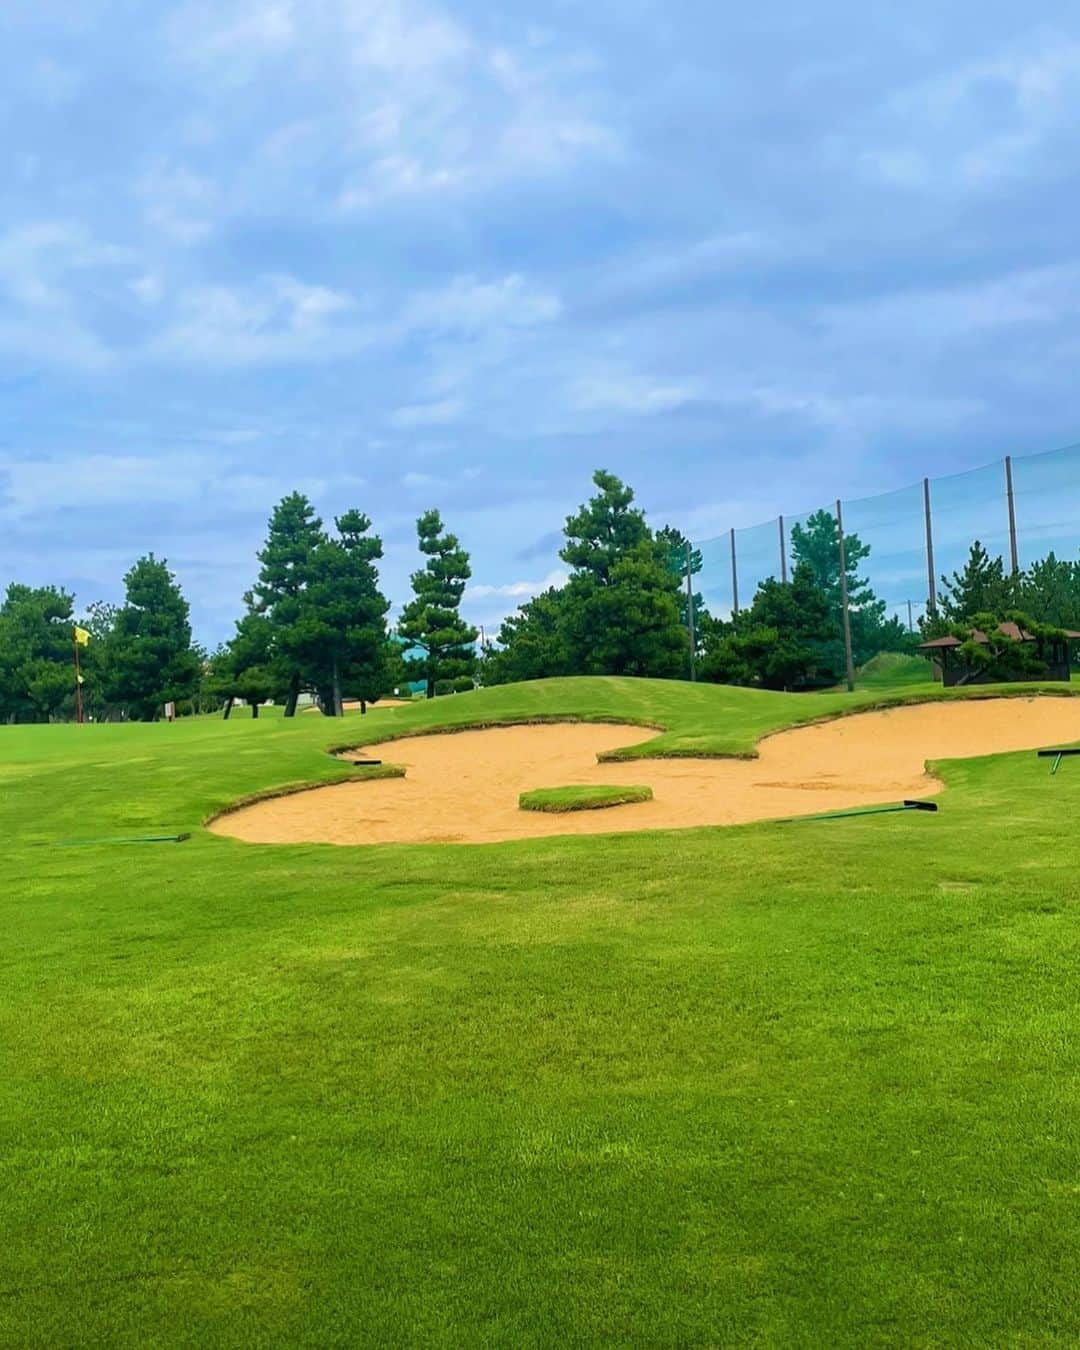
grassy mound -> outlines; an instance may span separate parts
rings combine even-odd
[[[861,690],[872,691],[884,690],[889,691],[933,684],[932,667],[923,656],[893,652],[882,652],[873,657],[856,671],[856,687]]]
[[[653,792],[649,786],[583,785],[572,785],[556,788],[538,789],[523,793],[519,796],[519,807],[524,810],[553,813],[562,813],[609,808],[627,804],[652,800]]]

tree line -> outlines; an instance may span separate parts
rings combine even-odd
[[[166,561],[151,554],[139,559],[124,577],[125,601],[119,606],[96,603],[77,616],[74,595],[60,588],[11,583],[0,606],[0,721],[33,722],[72,718],[80,701],[88,718],[154,720],[169,703],[182,714],[247,703],[255,716],[265,701],[281,701],[287,717],[295,714],[302,692],[312,691],[323,714],[340,716],[346,698],[370,703],[403,686],[420,682],[429,696],[473,686],[477,664],[476,631],[461,618],[459,607],[470,573],[469,556],[433,509],[416,522],[423,563],[411,576],[413,594],[393,631],[386,620],[392,606],[380,590],[377,566],[383,546],[364,513],[350,509],[326,528],[306,496],[293,492],[273,509],[255,580],[231,640],[210,653],[193,640],[188,603]],[[75,676],[76,635],[80,667]]]
[[[59,588],[11,583],[0,606],[0,721],[39,721],[71,717],[76,704],[71,644],[76,623],[90,638],[81,652],[82,703],[90,717],[153,719],[170,702],[186,713],[247,703],[253,712],[272,699],[294,715],[302,693],[310,690],[324,715],[339,716],[347,699],[370,703],[405,685],[419,685],[429,697],[471,688],[555,676],[595,674],[699,679],[771,689],[804,690],[837,684],[845,673],[840,591],[846,581],[854,662],[859,666],[881,651],[911,651],[923,639],[1012,617],[1041,632],[1080,627],[1080,564],[1049,556],[1014,576],[976,540],[964,568],[943,580],[937,606],[914,635],[888,614],[862,572],[871,548],[854,533],[844,535],[846,575],[841,579],[837,519],[819,510],[790,531],[791,576],[761,581],[749,605],[725,617],[711,614],[695,584],[703,568],[702,556],[675,525],[653,530],[628,484],[602,469],[593,474],[594,495],[565,520],[560,557],[569,570],[566,581],[535,596],[504,620],[494,643],[477,652],[477,631],[461,617],[460,606],[471,574],[469,554],[434,509],[416,521],[421,564],[411,576],[411,595],[394,626],[378,578],[383,545],[366,514],[352,508],[326,527],[305,495],[292,492],[272,512],[257,572],[232,638],[212,653],[194,643],[187,602],[166,562],[149,553],[125,575],[123,605],[92,604],[76,619],[74,596]]]

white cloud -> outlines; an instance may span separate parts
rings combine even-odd
[[[353,66],[363,78],[373,70],[408,79],[432,72],[441,73],[459,66],[473,55],[473,40],[463,27],[433,7],[402,0],[343,0],[338,9],[342,27],[350,40],[349,55]]]
[[[526,327],[557,319],[563,310],[558,295],[531,287],[521,275],[514,273],[492,282],[485,282],[473,277],[457,277],[440,290],[422,292],[409,301],[405,308],[403,322],[408,329],[439,329],[472,331],[497,327]]]
[[[563,586],[568,578],[568,573],[561,569],[554,569],[541,581],[517,581],[501,585],[481,584],[469,585],[467,591],[467,599],[498,598],[509,599],[522,602],[550,588]]]
[[[861,150],[857,158],[870,175],[894,187],[910,189],[937,188],[951,193],[986,186],[1011,175],[1031,173],[1033,157],[1053,133],[1072,129],[1080,96],[1080,43],[1053,32],[1041,32],[1013,49],[892,93],[880,113],[879,143]],[[841,154],[848,154],[848,139],[838,142]]]
[[[390,425],[398,429],[406,429],[418,427],[447,424],[458,420],[465,410],[464,402],[457,398],[449,398],[439,401],[399,407],[387,419]]]
[[[115,271],[128,265],[130,256],[126,250],[97,242],[79,225],[64,221],[48,220],[21,224],[0,235],[0,301],[6,302],[0,322],[0,350],[8,352],[14,360],[69,365],[84,369],[101,369],[109,364],[112,356],[107,346],[78,313],[77,294],[81,280],[88,275],[99,285]]]
[[[297,33],[296,14],[292,0],[243,0],[239,3],[213,3],[190,3],[173,14],[168,25],[174,53],[179,60],[198,64],[213,64],[216,68],[231,67],[237,73],[247,73],[252,63],[289,49]]]
[[[215,215],[218,208],[216,189],[212,183],[184,166],[164,161],[157,161],[146,169],[136,188],[136,194],[142,204],[144,218],[154,231],[160,232],[173,242],[183,245],[192,245],[205,239],[213,231]]]
[[[982,331],[1032,324],[1044,325],[1074,318],[1080,302],[1080,264],[1069,264],[1052,267],[1024,270],[970,285],[914,290],[822,309],[819,317],[830,335],[850,343],[879,346],[889,334],[900,334],[906,346],[914,335],[920,343],[969,338]]]
[[[234,366],[285,361],[307,361],[340,358],[358,352],[371,338],[371,334],[357,327],[340,325],[338,318],[355,307],[351,296],[319,285],[309,285],[289,276],[269,275],[244,288],[217,284],[197,286],[180,296],[177,317],[150,344],[145,355]]]
[[[79,89],[83,81],[78,72],[50,58],[46,57],[37,62],[28,75],[28,82],[33,93],[46,104],[58,105],[70,101]]]
[[[541,49],[526,42],[520,54],[488,41],[442,6],[422,0],[315,0],[304,6],[287,0],[221,0],[213,5],[201,1],[184,7],[169,26],[175,61],[204,80],[207,99],[219,104],[222,90],[272,78],[320,109],[317,119],[306,118],[300,141],[273,130],[264,140],[264,152],[277,161],[291,150],[339,165],[342,173],[336,205],[348,214],[405,196],[431,196],[619,153],[619,137],[592,106],[593,63],[577,54],[570,60],[551,43]],[[313,147],[313,126],[321,129],[321,146]]]
[[[144,273],[129,283],[129,289],[143,305],[154,306],[159,303],[163,295],[163,287],[159,277],[149,273]]]
[[[75,458],[53,459],[27,458],[8,461],[1,479],[4,514],[14,519],[60,511],[122,506],[143,507],[195,500],[212,469],[208,456],[179,452],[155,456],[92,454]]]
[[[696,381],[671,382],[636,373],[612,370],[599,372],[581,377],[574,383],[572,394],[573,405],[581,411],[611,412],[637,416],[645,416],[674,410],[691,402],[701,395]]]

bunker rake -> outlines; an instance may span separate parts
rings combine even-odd
[[[902,804],[884,806],[848,811],[780,819],[776,823],[788,824],[846,819],[851,819],[864,816],[914,811],[936,813],[939,809],[936,803],[917,800],[905,800]]]

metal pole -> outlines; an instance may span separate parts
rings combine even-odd
[[[1011,561],[1012,575],[1017,575],[1020,570],[1019,566],[1017,540],[1011,456],[1005,456],[1005,465],[1007,500],[1009,525]]]
[[[909,598],[907,602],[909,628],[909,632],[914,632],[912,602]]]
[[[736,546],[735,530],[733,527],[730,532],[731,556],[732,581],[733,601],[733,614],[739,610]]]
[[[924,497],[925,519],[926,551],[928,575],[928,613],[931,618],[935,616],[937,608],[935,571],[932,526],[930,487],[930,478],[924,478]]]
[[[785,536],[784,518],[782,514],[778,518],[781,577],[783,583],[787,583],[787,566]]]
[[[686,581],[687,599],[688,631],[690,654],[690,681],[696,681],[696,642],[693,589],[692,584],[692,552],[691,543],[687,541],[685,547]]]
[[[854,692],[854,672],[847,583],[841,501],[838,499],[836,503],[842,613],[847,686],[849,692]]]

